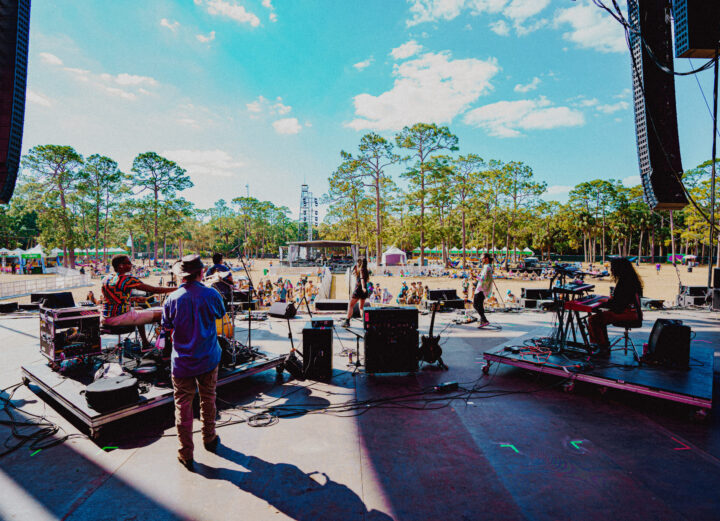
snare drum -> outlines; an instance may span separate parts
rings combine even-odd
[[[221,318],[216,320],[216,329],[218,337],[225,337],[229,339],[234,339],[234,325],[231,317],[229,313],[227,313]]]

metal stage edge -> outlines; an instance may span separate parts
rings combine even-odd
[[[156,395],[125,408],[102,414],[95,411],[87,406],[84,398],[78,403],[73,403],[65,393],[58,392],[50,382],[45,382],[42,373],[53,372],[46,363],[39,363],[27,366],[21,366],[22,383],[26,385],[33,383],[54,400],[68,412],[87,426],[93,439],[99,438],[100,431],[103,426],[124,418],[173,402],[173,391],[171,387],[165,388],[152,387],[153,391],[163,390]],[[287,355],[270,355],[266,353],[258,352],[262,359],[240,365],[218,377],[217,387],[251,376],[282,365]],[[76,382],[78,387],[85,388],[80,382]],[[78,396],[81,389],[73,390]],[[66,379],[60,375],[59,378]]]
[[[712,397],[704,398],[670,391],[663,389],[627,382],[623,380],[577,372],[569,372],[561,368],[557,368],[538,363],[520,360],[504,354],[504,346],[500,346],[482,354],[487,362],[482,368],[483,374],[488,374],[491,363],[505,364],[536,372],[543,373],[570,379],[570,383],[579,382],[585,382],[604,387],[609,387],[631,392],[698,407],[698,413],[705,414],[712,408]],[[710,368],[712,368],[712,353],[709,357]],[[712,369],[709,377],[712,378]]]

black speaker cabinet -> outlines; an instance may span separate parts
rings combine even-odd
[[[711,306],[713,311],[720,311],[720,289],[713,289],[712,298],[712,302]]]
[[[60,292],[47,292],[31,293],[31,303],[39,303],[41,307],[48,309],[57,309],[74,307],[75,304],[72,292],[66,291]]]
[[[303,330],[303,370],[306,378],[313,380],[329,380],[332,376],[332,340],[333,330],[331,327],[327,328],[314,328],[309,322]]]
[[[296,314],[296,309],[293,303],[276,302],[272,304],[268,312],[269,316],[277,318],[293,318]]]
[[[455,289],[428,289],[428,300],[440,301],[441,300],[457,300],[458,296]]]
[[[545,288],[521,288],[521,298],[527,299],[542,300],[547,300],[552,299],[552,290]]]
[[[417,371],[419,350],[418,321],[418,310],[413,307],[394,307],[374,308],[365,308],[364,324],[365,328],[364,348],[365,352],[365,369],[367,373],[381,373],[412,372]]]
[[[26,93],[27,63],[29,36],[30,0],[1,0],[0,5],[0,203],[8,203],[13,193],[19,168],[22,142]]]
[[[683,171],[679,145],[674,80],[673,75],[661,70],[655,60],[671,71],[674,71],[670,14],[666,9],[667,2],[656,0],[628,0],[628,13],[631,26],[630,37],[632,53],[631,58],[635,111],[636,131],[639,165],[645,200],[653,210],[667,210],[680,209],[688,204],[680,180]],[[648,48],[652,50],[654,60],[648,52]]]
[[[713,288],[720,289],[720,268],[713,268]]]
[[[666,319],[657,319],[651,331],[648,343],[648,351],[645,357],[647,361],[673,368],[686,369],[689,367],[689,359],[691,328],[683,324],[682,320]]]

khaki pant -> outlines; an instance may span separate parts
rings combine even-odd
[[[180,378],[173,376],[172,380],[174,392],[176,425],[178,433],[179,447],[178,457],[186,461],[193,459],[193,417],[192,404],[196,390],[196,385],[199,392],[202,424],[202,438],[204,443],[212,441],[216,435],[215,429],[216,409],[216,388],[218,373],[218,366],[211,371],[197,376]]]

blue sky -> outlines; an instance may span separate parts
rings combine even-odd
[[[545,198],[566,199],[568,187],[593,178],[625,179],[630,185],[639,182],[632,103],[630,61],[620,26],[588,0],[347,0],[124,0],[120,2],[89,0],[56,0],[32,4],[28,101],[23,149],[46,143],[73,145],[85,157],[97,152],[113,158],[128,172],[136,154],[152,150],[171,158],[187,169],[196,186],[184,194],[203,209],[222,197],[228,200],[246,193],[297,210],[301,182],[307,182],[316,196],[326,192],[328,175],[339,165],[340,150],[355,151],[363,133],[373,130],[390,139],[403,126],[422,121],[447,125],[459,138],[460,154],[475,153],[486,159],[525,161],[549,187]],[[676,79],[681,149],[686,170],[710,158],[712,121],[694,77]],[[698,78],[710,103],[712,98],[711,70]],[[677,60],[677,70],[689,70],[690,60]]]

